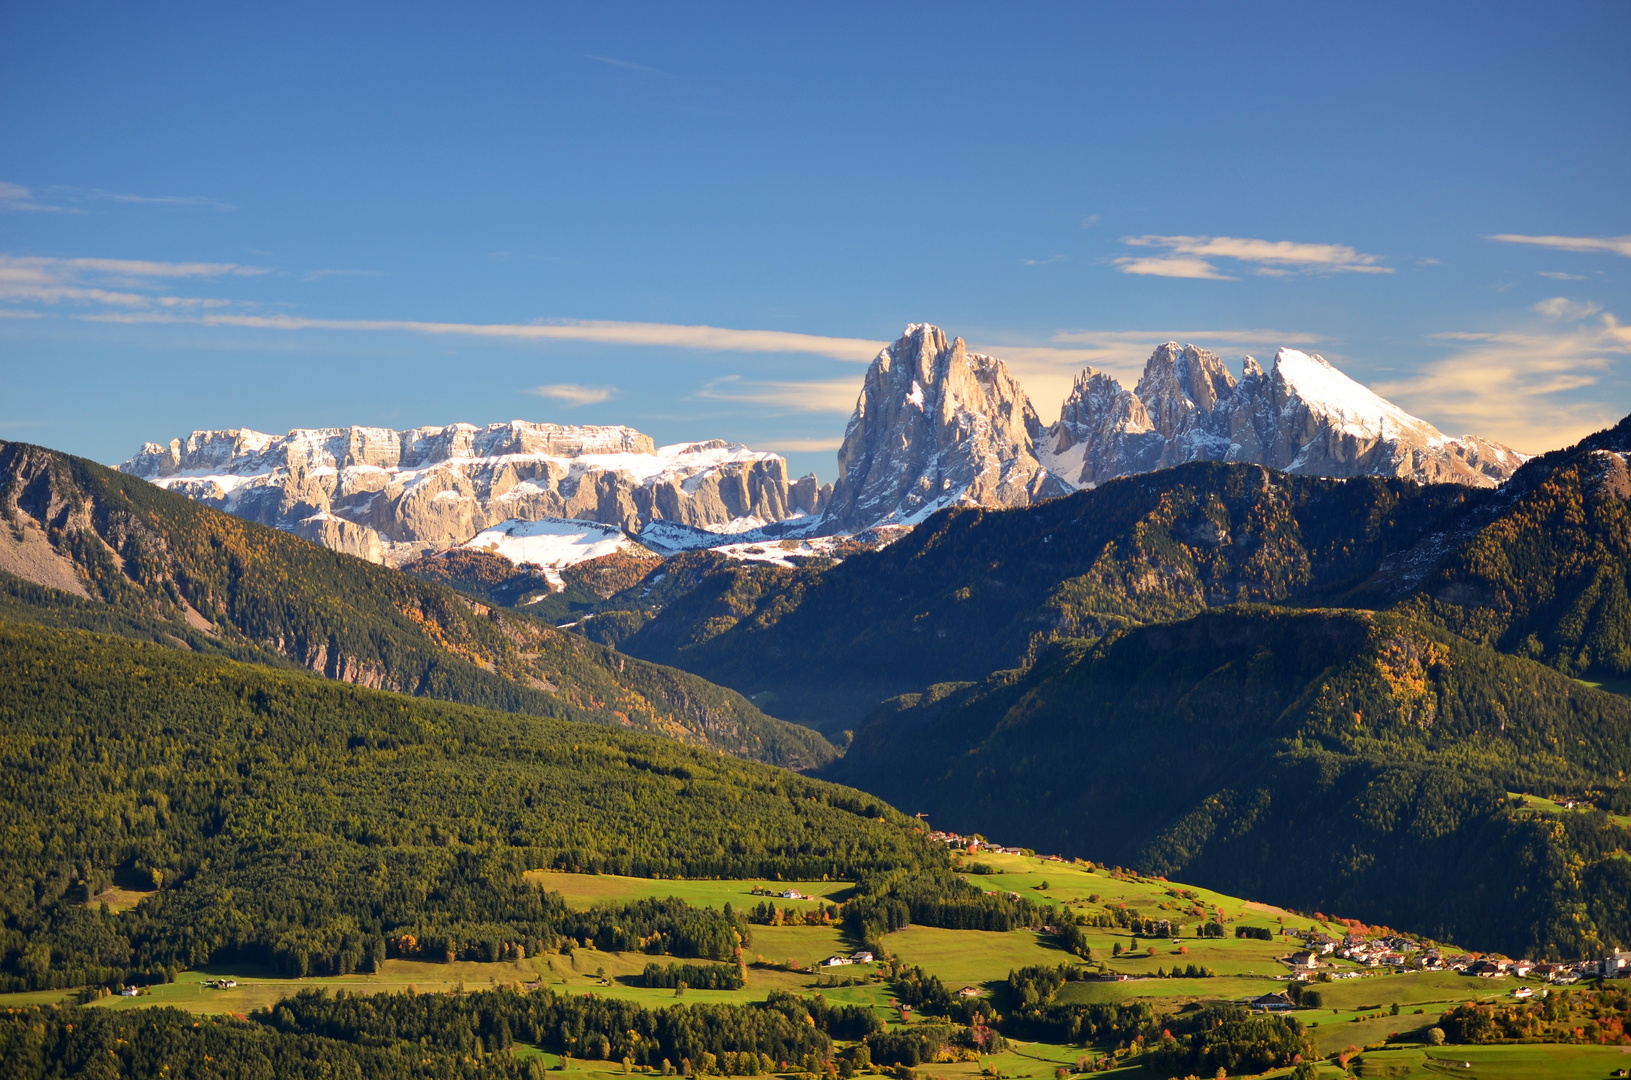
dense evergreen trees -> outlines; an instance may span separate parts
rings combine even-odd
[[[817,766],[833,756],[831,745],[810,730],[770,719],[739,695],[682,672],[625,657],[525,614],[488,606],[447,587],[325,549],[281,532],[228,515],[88,461],[25,444],[0,442],[0,526],[20,536],[43,527],[53,550],[92,599],[87,601],[0,573],[0,617],[108,632],[274,665],[299,665],[345,681],[491,708],[646,729],[756,759],[797,767]]]
[[[119,639],[0,622],[0,983],[9,988],[163,979],[169,971],[232,955],[264,960],[293,975],[366,970],[381,953],[486,959],[553,946],[561,935],[593,939],[604,948],[655,948],[686,956],[729,958],[746,921],[661,900],[575,915],[521,878],[532,867],[656,876],[753,876],[807,879],[944,863],[912,822],[869,795],[649,735],[364,690],[297,671],[277,671]],[[137,908],[118,915],[87,901],[113,882],[158,890]]]
[[[282,1080],[351,1077],[363,1080],[488,1077],[540,1080],[546,1075],[540,1059],[521,1060],[506,1052],[520,1042],[572,1056],[697,1075],[751,1075],[796,1069],[814,1070],[832,1057],[833,1041],[874,1038],[882,1026],[869,1009],[780,993],[754,1005],[676,1005],[659,1009],[592,995],[558,995],[547,989],[527,993],[503,990],[464,994],[335,994],[308,989],[242,1021],[199,1017],[170,1008],[120,1012],[82,1008],[30,1008],[0,1012],[0,1054],[9,1080],[46,1080],[66,1076],[116,1076],[132,1080]]]
[[[1476,941],[1510,953],[1589,952],[1631,941],[1625,859],[1631,837],[1598,812],[1545,821],[1508,802],[1508,790],[1616,798],[1631,767],[1631,702],[1581,686],[1539,664],[1502,655],[1398,615],[1235,607],[1173,624],[1119,631],[1095,643],[1058,642],[1030,669],[886,702],[829,775],[926,811],[938,826],[1020,839],[1039,848],[1102,859],[1310,910],[1335,911],[1449,940]]]

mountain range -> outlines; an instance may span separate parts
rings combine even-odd
[[[709,443],[686,480],[664,479],[684,453],[643,443],[628,429],[467,429],[442,452],[393,432],[376,454],[342,431],[282,443],[195,438],[194,457],[156,447],[146,462],[175,492],[34,446],[0,445],[6,619],[117,635],[416,695],[663,734],[693,745],[811,771],[963,831],[998,828],[1015,841],[1295,904],[1495,943],[1504,950],[1576,954],[1631,940],[1630,839],[1617,815],[1631,811],[1631,703],[1611,692],[1631,671],[1631,422],[1531,460],[1479,439],[1449,439],[1347,380],[1321,359],[1283,349],[1267,374],[1248,364],[1238,380],[1201,349],[1161,346],[1132,392],[1087,371],[1054,426],[1045,426],[1003,363],[917,325],[875,359],[847,433],[834,488],[775,503],[777,459]],[[287,526],[342,511],[415,558],[412,575],[312,546]],[[1522,792],[1581,800],[1598,808],[1554,828],[1523,811]],[[447,506],[394,533],[422,486]],[[184,490],[269,518],[271,529],[181,497]],[[314,485],[329,503],[289,501],[291,485]],[[591,508],[584,487],[610,494]]]
[[[374,428],[299,429],[278,437],[247,430],[198,431],[165,444],[148,443],[120,469],[210,505],[372,561],[398,565],[491,535],[476,545],[514,554],[523,546],[501,542],[528,521],[558,522],[531,533],[576,538],[548,548],[543,566],[556,570],[592,555],[599,525],[614,527],[658,554],[766,540],[880,532],[887,540],[946,506],[1025,506],[1120,477],[1197,461],[1251,462],[1303,476],[1385,476],[1492,487],[1508,478],[1525,456],[1479,436],[1448,437],[1346,377],[1322,358],[1283,348],[1267,374],[1248,356],[1238,381],[1212,352],[1170,342],[1155,349],[1131,392],[1103,371],[1083,370],[1053,425],[1047,425],[1001,359],[973,352],[932,324],[912,324],[870,363],[839,451],[837,479],[829,489],[810,475],[789,482],[784,458],[716,440],[657,447],[650,438],[628,427],[583,427],[513,421],[480,428],[465,424],[398,431]]]

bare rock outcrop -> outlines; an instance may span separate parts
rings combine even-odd
[[[636,533],[653,521],[670,521],[709,530],[735,532],[823,511],[829,492],[811,476],[789,483],[784,458],[718,440],[657,447],[646,434],[621,426],[571,426],[516,421],[482,427],[464,424],[397,431],[379,428],[298,429],[280,437],[247,430],[199,431],[166,444],[148,443],[120,469],[244,518],[290,530],[329,547],[375,561],[400,563],[425,552],[448,548],[504,521],[560,518],[602,522]]]
[[[1035,441],[1044,429],[1028,397],[1000,359],[968,352],[961,337],[949,343],[939,327],[915,323],[872,361],[838,455],[838,477],[821,528],[827,532],[853,532],[876,525],[911,524],[949,505],[1020,506],[1070,490],[1046,471],[1035,454]]]
[[[1214,353],[1170,341],[1154,350],[1135,389],[1129,392],[1105,372],[1083,371],[1062,408],[1060,418],[1040,441],[1042,459],[1055,474],[1076,487],[1091,487],[1113,478],[1194,461],[1251,462],[1292,473],[1330,477],[1397,476],[1425,483],[1451,482],[1490,487],[1505,482],[1527,457],[1493,441],[1470,435],[1452,438],[1357,383],[1317,355],[1281,348],[1268,374],[1250,356],[1244,359],[1241,378],[1237,381]]]

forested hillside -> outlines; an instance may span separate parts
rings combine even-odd
[[[1310,602],[1348,591],[1372,578],[1385,560],[1444,530],[1490,497],[1486,491],[1371,478],[1335,481],[1285,475],[1250,465],[1197,464],[1117,481],[1070,497],[1019,510],[945,510],[881,552],[856,554],[826,572],[729,563],[713,555],[670,561],[655,589],[638,588],[604,605],[627,607],[634,617],[603,615],[585,625],[585,633],[604,634],[612,626],[622,651],[692,671],[753,696],[775,715],[816,724],[829,731],[854,724],[881,699],[947,680],[972,679],[1027,662],[1039,645],[1056,638],[1093,638],[1120,627],[1180,618],[1216,605],[1240,602]]]
[[[9,618],[123,634],[262,663],[295,664],[343,681],[494,708],[637,727],[776,764],[807,768],[830,760],[833,750],[818,734],[767,717],[739,695],[686,673],[635,660],[525,615],[483,604],[452,589],[324,549],[288,534],[224,514],[88,461],[20,443],[0,443],[0,612]]]
[[[1465,544],[1452,552],[1402,607],[1502,651],[1535,658],[1572,675],[1618,677],[1631,673],[1631,474],[1624,457],[1631,448],[1630,418],[1570,449],[1552,453],[1527,464],[1497,496],[1498,513]]]
[[[699,554],[671,560],[638,585],[606,601],[580,631],[637,656],[682,667],[751,696],[771,713],[833,730],[856,722],[885,697],[1027,664],[1048,641],[1097,638],[1117,628],[1181,619],[1208,608],[1243,602],[1401,610],[1501,651],[1531,657],[1577,677],[1618,678],[1631,672],[1631,429],[1630,419],[1571,448],[1532,460],[1498,491],[1375,479],[1328,480],[1278,474],[1258,466],[1194,464],[1121,480],[1067,498],[1018,510],[945,510],[884,551],[853,554],[838,566],[790,570]]]
[[[872,796],[644,733],[437,702],[105,636],[0,621],[0,989],[157,979],[216,957],[268,962],[291,974],[362,970],[385,954],[486,959],[555,945],[558,934],[595,938],[603,947],[728,957],[735,941],[715,924],[722,914],[659,904],[584,917],[524,882],[522,872],[539,866],[651,876],[757,876],[805,879],[944,863],[910,821]],[[112,882],[156,891],[137,908],[119,915],[88,901]]]
[[[1631,760],[1631,701],[1581,686],[1534,662],[1504,656],[1408,618],[1355,611],[1288,611],[1258,606],[1206,613],[1183,622],[1114,632],[1098,642],[1058,642],[1028,671],[1000,672],[978,683],[943,685],[884,704],[827,775],[876,793],[907,811],[925,811],[940,828],[986,831],[1006,842],[1121,863],[1186,881],[1308,909],[1326,910],[1519,953],[1555,950],[1572,955],[1631,940],[1631,835],[1599,812],[1544,823],[1508,804],[1507,790],[1587,796],[1623,806]]]

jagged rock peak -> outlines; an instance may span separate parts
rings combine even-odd
[[[1155,348],[1134,391],[1125,391],[1113,377],[1086,370],[1077,381],[1043,444],[1045,464],[1076,487],[1092,486],[1116,477],[1199,460],[1254,462],[1292,473],[1337,477],[1368,475],[1409,477],[1420,482],[1455,482],[1488,487],[1504,482],[1526,458],[1512,449],[1476,436],[1450,437],[1348,377],[1320,356],[1283,347],[1266,375],[1253,357],[1243,359],[1241,379],[1235,380],[1215,353],[1170,342]]]
[[[561,425],[518,421],[481,426],[462,424],[397,431],[370,427],[296,429],[281,437],[243,429],[198,432],[166,444],[148,443],[120,469],[237,515],[290,530],[329,547],[375,561],[399,562],[458,544],[501,522],[558,518],[601,522],[635,533],[655,521],[672,521],[706,530],[736,532],[803,515],[812,519],[823,511],[830,492],[810,477],[789,484],[784,458],[717,440],[658,447],[650,437],[629,427]]]
[[[1045,431],[1029,399],[1000,359],[968,351],[961,337],[948,341],[940,327],[911,323],[896,342],[882,350],[870,365],[839,453],[838,476],[823,523],[823,531],[853,531],[879,524],[912,524],[947,505],[1018,506],[1068,491],[1037,460],[1035,440]]]

